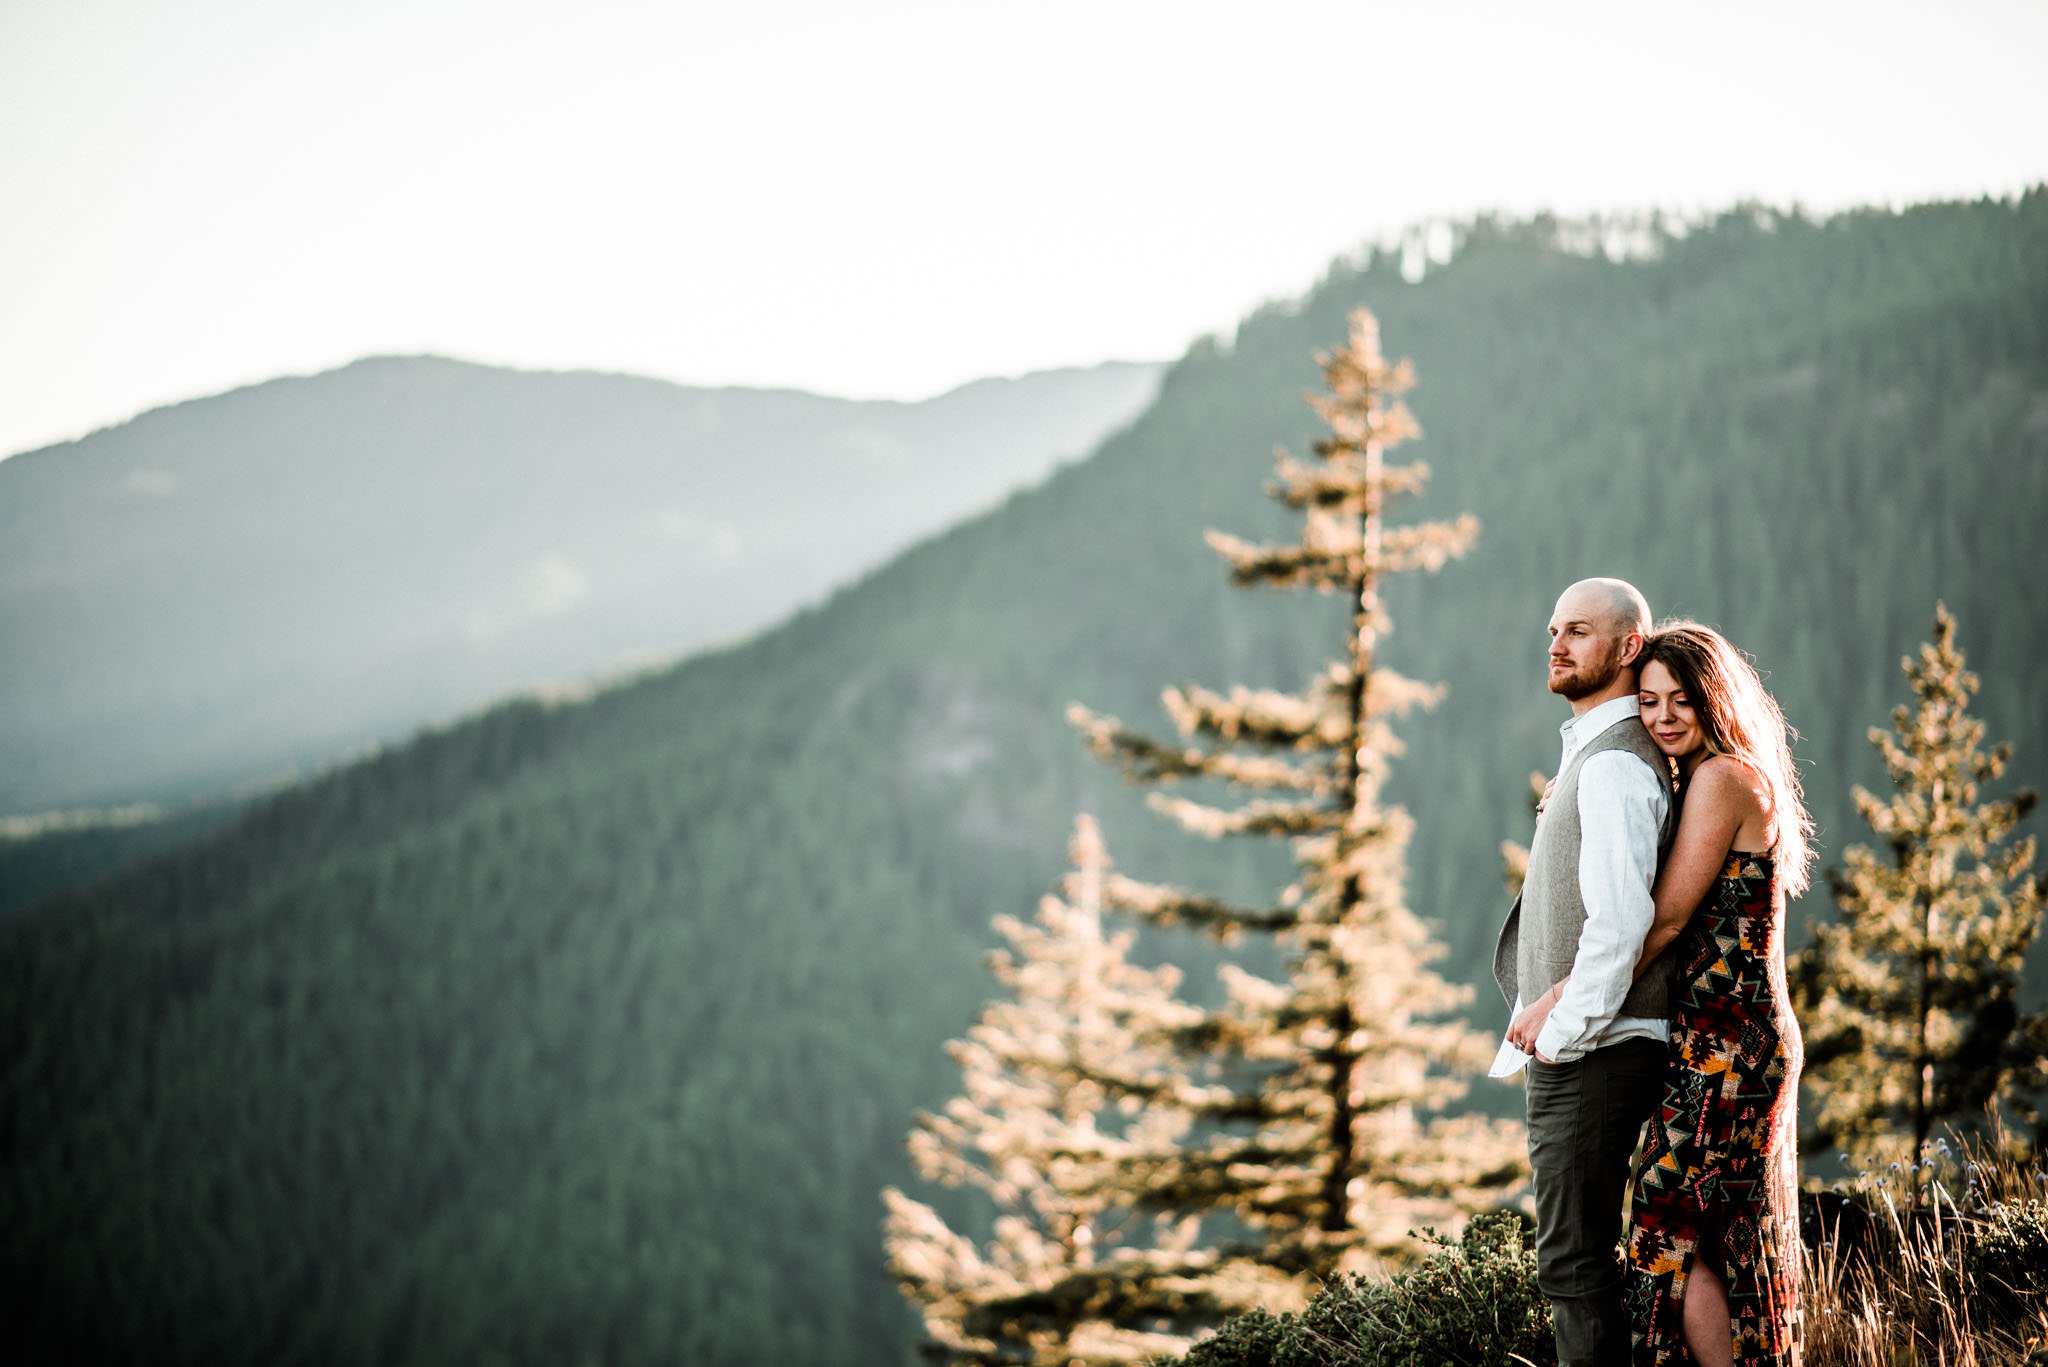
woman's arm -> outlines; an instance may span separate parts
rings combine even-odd
[[[1737,833],[1746,820],[1760,813],[1761,806],[1747,768],[1734,760],[1715,755],[1700,765],[1689,784],[1676,837],[1659,871],[1653,894],[1655,911],[1634,970],[1637,977],[1672,942],[1700,904],[1726,860]]]

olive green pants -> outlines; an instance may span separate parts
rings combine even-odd
[[[1661,1041],[1634,1038],[1594,1051],[1570,1063],[1548,1064],[1532,1059],[1526,1088],[1527,1120],[1537,1219],[1535,1248],[1539,1286],[1550,1301],[1560,1367],[1627,1367],[1632,1336],[1622,1300],[1623,1274],[1618,1252],[1629,1166],[1643,1124],[1660,1098],[1668,1049]]]

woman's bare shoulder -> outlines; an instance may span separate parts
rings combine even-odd
[[[1704,760],[1693,773],[1687,792],[1687,805],[1702,801],[1727,810],[1737,810],[1762,816],[1768,801],[1769,787],[1752,766],[1733,756],[1713,755]]]

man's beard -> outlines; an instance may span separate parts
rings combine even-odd
[[[1622,642],[1616,642],[1603,660],[1561,676],[1552,675],[1549,682],[1550,691],[1574,702],[1602,691],[1615,681],[1621,671]]]

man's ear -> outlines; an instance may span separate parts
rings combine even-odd
[[[1645,638],[1640,631],[1631,631],[1625,639],[1624,649],[1620,663],[1624,668],[1633,665],[1641,653]]]

